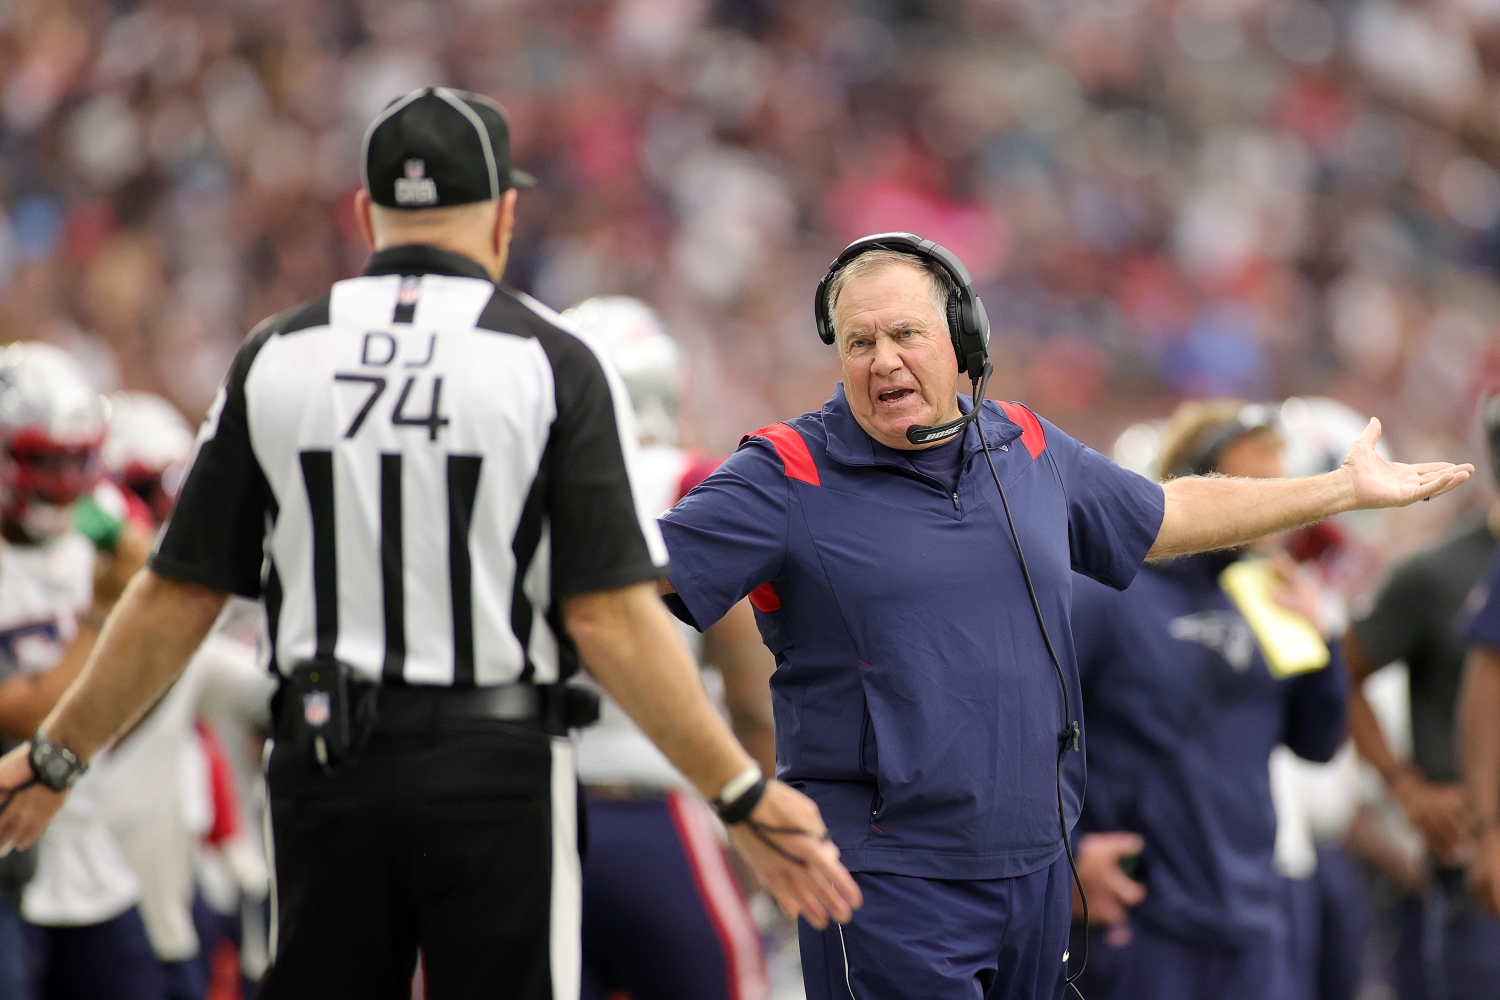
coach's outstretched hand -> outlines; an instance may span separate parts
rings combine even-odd
[[[37,840],[65,801],[66,793],[55,792],[36,782],[29,758],[31,744],[26,742],[0,757],[0,857],[15,849],[25,849]]]
[[[1306,525],[1349,510],[1404,506],[1441,495],[1467,480],[1474,470],[1473,465],[1436,462],[1413,465],[1388,461],[1374,450],[1381,433],[1380,421],[1372,419],[1362,436],[1356,441],[1339,469],[1320,475],[1282,479],[1211,476],[1185,476],[1163,482],[1165,509],[1161,525],[1147,558],[1156,559],[1235,548],[1272,534]]]
[[[1381,456],[1374,448],[1382,433],[1379,419],[1372,418],[1363,435],[1354,443],[1344,461],[1341,471],[1348,473],[1354,493],[1351,509],[1368,509],[1404,506],[1443,494],[1466,480],[1474,470],[1473,465],[1438,462],[1418,464],[1395,463]]]
[[[794,918],[800,916],[820,931],[830,922],[847,923],[864,900],[856,882],[838,860],[840,850],[829,840],[817,806],[803,794],[773,779],[748,820],[727,827],[732,843],[785,913]]]

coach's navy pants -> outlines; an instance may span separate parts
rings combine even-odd
[[[864,872],[854,874],[866,900],[849,925],[819,932],[802,922],[800,939],[807,1000],[1055,1000],[1063,996],[1071,903],[1071,885],[1067,860],[1063,857],[1044,870],[1012,879],[949,881]]]

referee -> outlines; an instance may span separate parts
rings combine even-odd
[[[819,925],[849,918],[860,897],[810,800],[761,774],[714,713],[653,583],[669,572],[664,542],[633,491],[634,418],[617,377],[546,308],[495,285],[506,264],[518,187],[534,183],[510,165],[508,124],[496,105],[466,92],[428,87],[390,104],[365,133],[356,216],[373,253],[363,274],[260,324],[242,347],[208,416],[175,513],[151,561],[126,591],[83,674],[29,744],[0,759],[0,850],[34,842],[89,759],[170,685],[233,593],[265,602],[270,665],[280,676],[268,773],[276,875],[274,957],[264,997],[406,997],[420,948],[430,997],[577,998],[579,993],[579,860],[570,726],[587,721],[587,705],[565,684],[583,657],[597,679],[731,825],[731,836],[784,908]]]

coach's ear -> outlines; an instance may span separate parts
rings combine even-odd
[[[355,192],[353,206],[357,224],[363,240],[368,250],[372,252],[376,249],[372,215],[372,202],[367,192],[362,188]]]

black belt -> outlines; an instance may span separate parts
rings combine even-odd
[[[536,724],[541,728],[560,734],[568,730],[592,725],[599,718],[599,696],[590,689],[570,684],[541,686],[521,683],[458,688],[436,686],[396,684],[376,686],[376,712],[401,728],[423,728],[432,721],[488,720]],[[280,712],[282,697],[273,700],[273,712],[279,724],[293,725],[296,721],[291,712]],[[367,689],[368,681],[358,686]]]
[[[485,687],[439,689],[435,702],[439,717],[449,719],[492,719],[502,721],[541,721],[545,699],[543,689],[530,684],[512,683]]]
[[[380,698],[400,699],[402,693],[413,691],[429,692],[439,718],[451,720],[476,719],[517,722],[537,722],[548,731],[561,734],[570,729],[590,726],[599,719],[600,696],[592,689],[570,684],[546,685],[511,683],[499,685],[461,688],[381,687]]]

